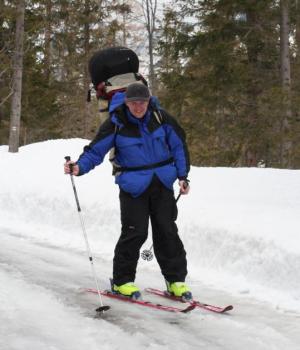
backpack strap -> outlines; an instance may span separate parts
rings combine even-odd
[[[164,166],[170,164],[174,162],[174,158],[172,157],[169,158],[163,161],[150,164],[142,166],[132,167],[118,167],[117,171],[121,172],[124,171],[134,171],[147,170],[156,168]]]
[[[158,123],[161,124],[163,123],[163,117],[161,111],[159,109],[155,109],[154,108],[153,113]]]

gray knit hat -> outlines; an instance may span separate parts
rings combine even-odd
[[[125,97],[126,95],[126,101],[148,101],[150,97],[150,92],[148,88],[148,87],[143,84],[139,83],[133,83],[127,86]]]

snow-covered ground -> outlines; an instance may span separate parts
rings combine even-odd
[[[197,310],[189,314],[173,314],[139,307],[104,298],[104,302],[112,307],[101,319],[94,319],[94,310],[98,305],[97,296],[85,293],[81,288],[94,286],[69,176],[63,174],[64,155],[69,155],[76,160],[87,140],[74,139],[43,142],[22,147],[18,154],[9,154],[6,146],[0,146],[0,350],[37,350],[122,349],[126,348],[143,349],[239,349],[280,349],[297,350],[300,346],[300,171],[268,169],[191,168],[191,193],[187,196],[182,196],[178,202],[179,212],[177,223],[188,255],[189,283],[196,299],[219,305],[234,304],[234,310],[228,315],[218,315]],[[94,254],[96,271],[102,288],[108,288],[111,274],[113,251],[120,232],[118,189],[113,182],[110,164],[106,162],[87,175],[75,179],[90,244]],[[148,262],[140,260],[136,282],[142,288],[150,287],[165,288],[156,260]],[[151,247],[151,234],[144,247]],[[151,298],[144,293],[144,299]]]

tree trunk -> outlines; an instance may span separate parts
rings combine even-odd
[[[44,60],[45,70],[45,78],[48,83],[50,81],[51,63],[51,42],[52,28],[51,24],[52,4],[52,0],[47,0],[46,2],[45,15],[46,15],[45,22],[45,56]]]
[[[281,80],[284,91],[290,93],[291,81],[290,64],[289,41],[290,24],[289,23],[289,15],[288,0],[281,0],[280,5],[281,3],[281,15],[280,38],[280,48],[281,70]]]
[[[150,87],[152,91],[153,94],[155,94],[156,87],[154,67],[154,51],[153,53],[154,47],[153,49],[154,43],[154,33],[156,29],[155,25],[156,21],[157,0],[143,0],[143,5],[145,18],[146,22],[146,26],[148,37],[148,43],[149,65],[149,79]]]
[[[9,152],[18,152],[19,144],[20,127],[21,107],[22,82],[23,66],[23,54],[24,32],[24,24],[25,4],[25,0],[19,0],[16,11],[17,11],[15,42],[15,50],[13,58],[13,92],[11,106],[10,128],[9,143]]]
[[[246,10],[248,28],[252,28],[245,40],[247,48],[248,60],[248,66],[251,73],[249,79],[247,90],[248,105],[247,112],[248,117],[247,134],[243,157],[244,157],[244,164],[249,167],[252,167],[257,165],[260,156],[259,151],[259,143],[257,139],[258,109],[258,104],[257,100],[261,90],[261,86],[258,68],[259,56],[261,48],[261,35],[256,31],[257,24],[260,20],[257,12],[255,12],[250,6]]]
[[[89,57],[90,49],[90,27],[89,23],[90,7],[90,0],[85,0],[85,12],[84,33],[84,48],[85,56],[84,77],[84,89],[85,95],[86,97],[89,89],[89,87],[90,81],[88,69],[88,64],[87,62]],[[88,138],[89,134],[90,124],[91,115],[90,108],[90,102],[85,101],[84,120],[85,120],[84,125],[84,138]]]
[[[123,12],[122,17],[122,45],[126,47],[127,45],[127,38],[126,21],[126,14],[127,13]],[[123,5],[124,7],[125,3],[125,0],[123,0],[122,6]]]
[[[296,58],[296,64],[299,65],[300,63],[300,0],[296,0],[296,43],[297,47]]]
[[[283,93],[283,113],[281,129],[282,142],[281,143],[281,153],[280,158],[281,162],[281,166],[287,168],[291,167],[291,163],[292,145],[291,138],[289,134],[291,129],[290,124],[292,115],[291,108],[291,77],[290,62],[289,35],[290,31],[289,16],[289,11],[288,0],[281,0],[280,3],[281,16],[280,35],[280,60],[281,64],[280,68],[281,76],[281,81]]]

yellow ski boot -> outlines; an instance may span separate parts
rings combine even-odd
[[[166,281],[167,289],[167,291],[169,294],[182,299],[184,301],[191,301],[192,299],[192,294],[189,287],[183,282],[175,282],[169,283],[171,282]]]
[[[112,291],[117,294],[121,294],[122,295],[136,300],[141,298],[141,294],[139,289],[133,282],[129,282],[118,286],[114,284],[113,283]]]

